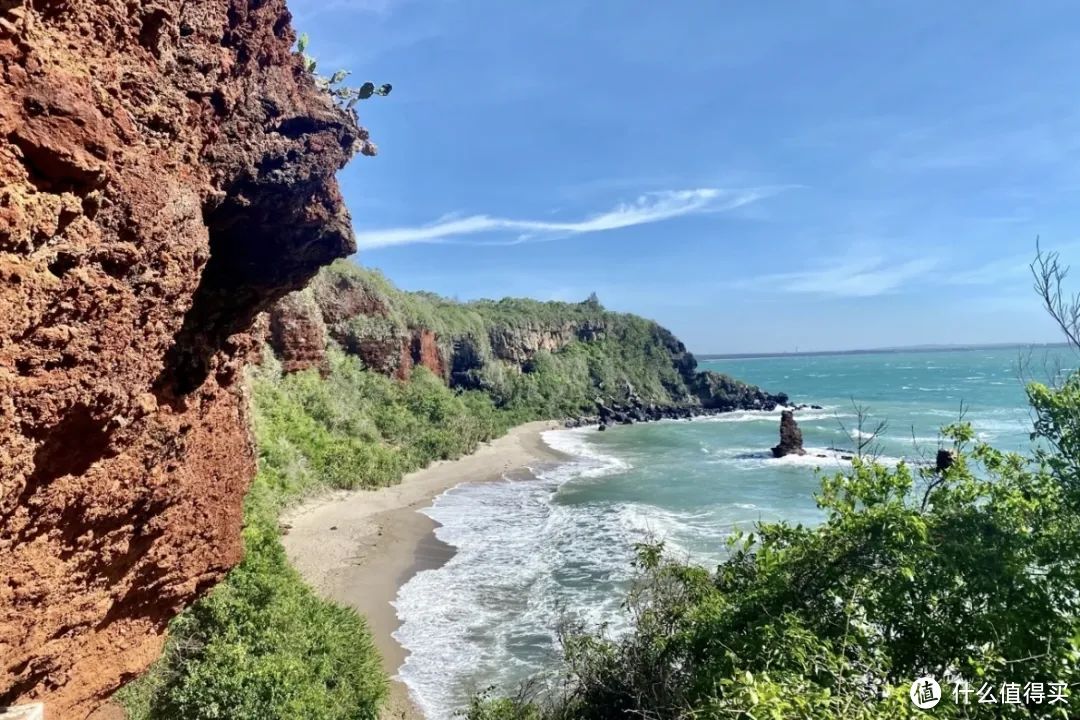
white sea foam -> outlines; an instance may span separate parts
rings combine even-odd
[[[466,701],[469,694],[493,684],[505,687],[545,669],[556,655],[556,628],[567,612],[588,625],[620,624],[617,585],[629,579],[633,542],[641,538],[637,527],[621,508],[561,505],[557,498],[560,486],[572,478],[596,478],[630,469],[628,461],[602,453],[586,440],[584,430],[546,432],[543,439],[552,447],[575,458],[571,462],[537,471],[534,479],[459,486],[438,497],[426,513],[442,525],[436,531],[437,538],[455,547],[457,552],[445,566],[417,574],[401,588],[394,604],[402,624],[394,636],[410,654],[399,674],[428,718],[447,719]]]
[[[575,477],[598,477],[628,470],[632,467],[631,463],[621,458],[600,452],[595,445],[588,442],[587,435],[596,431],[592,428],[579,428],[570,430],[550,430],[541,434],[545,444],[557,451],[575,458],[574,462],[554,472],[560,475],[562,481]]]
[[[446,720],[467,701],[469,694],[493,684],[510,689],[519,681],[547,669],[557,654],[557,627],[568,616],[589,626],[605,625],[616,634],[627,628],[619,602],[631,575],[634,544],[651,537],[664,542],[666,551],[679,558],[710,565],[720,561],[725,538],[738,519],[779,516],[769,509],[743,502],[678,511],[643,502],[600,503],[560,500],[563,485],[574,479],[574,493],[581,492],[581,481],[626,472],[633,466],[625,459],[606,453],[588,439],[589,429],[551,431],[542,436],[547,445],[574,458],[570,462],[537,470],[533,479],[462,485],[439,496],[425,513],[440,523],[436,537],[455,547],[457,552],[444,567],[419,573],[402,587],[394,604],[402,624],[394,636],[410,654],[399,674],[426,715],[434,720]],[[776,462],[770,456],[753,462]]]
[[[779,407],[773,411],[754,410],[733,411],[719,414],[695,418],[693,422],[730,423],[755,422],[778,422],[782,411],[789,408]],[[819,410],[807,410],[795,411],[795,418],[800,423],[810,421],[848,417],[853,417],[850,412],[837,412],[830,407],[825,407]]]
[[[758,453],[753,456],[765,465],[788,466],[800,466],[827,469],[850,467],[854,453],[849,451],[830,448],[810,447],[804,447],[806,455],[789,455],[779,458],[775,458],[769,453]],[[902,461],[903,458],[881,454],[873,457],[874,461],[887,466],[894,466]]]

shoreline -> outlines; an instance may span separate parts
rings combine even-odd
[[[381,717],[397,720],[423,720],[424,715],[410,699],[408,688],[396,677],[408,654],[393,636],[400,624],[393,604],[400,587],[420,571],[442,567],[454,554],[454,548],[435,537],[436,522],[419,511],[430,506],[436,497],[460,484],[496,481],[528,471],[529,466],[566,461],[570,458],[546,445],[540,435],[547,430],[564,429],[560,422],[540,421],[516,426],[502,436],[481,445],[474,453],[454,460],[439,461],[405,476],[399,484],[373,490],[334,491],[317,497],[284,514],[281,521],[288,532],[281,538],[291,563],[320,596],[356,609],[366,620],[390,681],[389,697]]]

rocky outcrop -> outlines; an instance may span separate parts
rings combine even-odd
[[[720,411],[745,410],[760,410],[771,411],[780,406],[787,405],[790,399],[785,393],[771,394],[756,386],[750,385],[723,374],[710,371],[704,371],[696,375],[693,380],[694,391],[703,408]]]
[[[412,332],[408,343],[402,345],[400,359],[396,375],[400,380],[408,380],[415,366],[423,366],[437,376],[445,379],[447,375],[446,366],[434,332],[426,329],[417,329]]]
[[[311,284],[311,291],[321,311],[333,338],[341,344],[349,332],[349,323],[357,317],[366,316],[389,317],[391,313],[390,302],[378,289],[365,282],[354,273],[323,271]]]
[[[281,363],[284,372],[295,372],[314,367],[322,371],[326,366],[327,341],[331,339],[347,352],[358,357],[367,368],[407,381],[414,367],[424,366],[443,379],[449,379],[447,357],[434,331],[423,327],[411,327],[396,314],[385,296],[356,276],[345,273],[322,273],[310,287],[279,300],[270,313],[270,332],[266,340]],[[275,318],[290,319],[293,332],[275,334]]]
[[[588,343],[605,338],[607,328],[604,323],[591,321],[575,322],[566,321],[555,325],[538,323],[521,326],[498,325],[493,327],[489,333],[489,340],[493,356],[500,360],[523,366],[541,352],[558,352],[577,339]]]
[[[805,455],[802,433],[796,421],[792,410],[783,410],[781,414],[780,427],[780,440],[778,445],[772,448],[773,457],[780,458],[789,455]]]
[[[247,331],[257,312],[306,282],[320,265],[353,251],[352,231],[333,176],[356,149],[373,152],[353,118],[324,98],[290,49],[294,39],[283,0],[157,0],[143,4],[119,0],[1,1],[0,6],[0,562],[0,705],[43,699],[51,719],[81,718],[121,683],[145,669],[159,653],[168,619],[215,584],[240,555],[241,503],[254,466],[237,372],[251,344]]]
[[[324,376],[329,372],[329,364],[326,353],[328,332],[321,313],[309,289],[290,294],[276,303],[269,312],[267,340],[282,364],[283,371],[289,373],[314,368]]]

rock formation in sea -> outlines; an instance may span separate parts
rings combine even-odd
[[[307,281],[320,265],[353,252],[355,240],[333,175],[356,151],[375,152],[353,116],[326,99],[291,49],[295,39],[283,0],[158,0],[141,4],[121,0],[0,1],[0,564],[0,705],[44,699],[49,718],[82,718],[123,682],[141,672],[159,655],[168,619],[218,581],[240,556],[241,504],[255,466],[237,373],[250,347],[249,327],[257,314]]]
[[[805,455],[802,433],[796,421],[792,410],[782,410],[779,430],[780,438],[779,444],[771,449],[774,457],[779,458],[789,455]]]

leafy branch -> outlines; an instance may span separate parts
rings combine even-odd
[[[339,106],[351,110],[359,101],[368,99],[375,95],[388,96],[392,90],[392,85],[388,83],[377,86],[372,82],[366,82],[358,87],[349,86],[344,84],[351,72],[340,68],[329,77],[322,76],[317,73],[317,60],[306,52],[310,42],[308,35],[305,33],[300,35],[297,44],[297,49],[301,56],[304,69],[314,76],[316,84],[320,89],[331,95]]]

